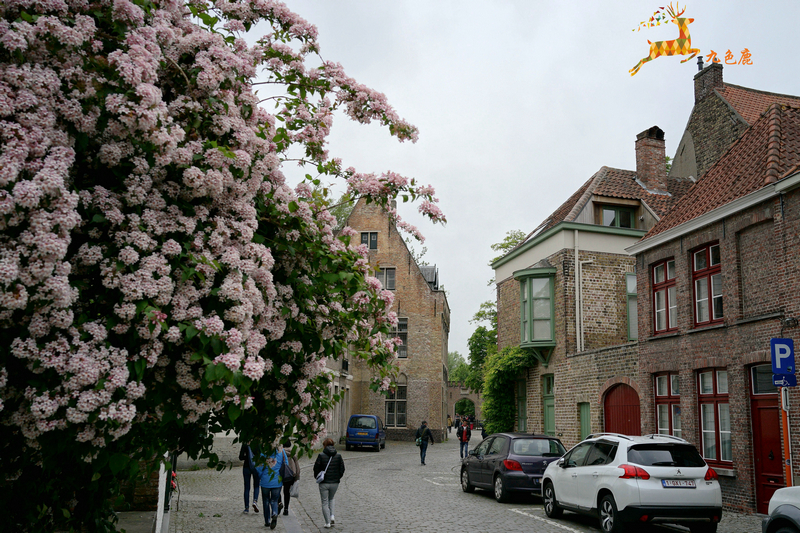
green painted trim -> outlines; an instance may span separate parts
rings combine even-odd
[[[601,233],[640,238],[648,232],[642,229],[636,229],[609,227],[597,225],[572,222],[560,222],[548,230],[532,239],[516,249],[492,263],[491,267],[495,269],[524,253],[531,248],[548,239],[560,231],[571,230],[577,230],[586,232]]]
[[[557,273],[557,269],[554,267],[543,267],[541,268],[532,268],[520,270],[513,273],[513,277],[517,279],[535,277],[550,277]]]
[[[547,368],[549,364],[549,360],[555,348],[555,343],[554,341],[548,344],[544,344],[541,342],[536,344],[530,343],[521,344],[520,348],[524,349],[530,353],[537,361],[541,363],[544,368]]]

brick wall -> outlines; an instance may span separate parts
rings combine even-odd
[[[407,378],[407,426],[402,428],[389,428],[388,435],[389,439],[404,440],[413,440],[413,435],[422,420],[426,420],[438,442],[446,428],[445,393],[446,385],[444,371],[447,359],[449,324],[449,307],[444,290],[433,290],[425,280],[402,238],[384,210],[375,204],[368,205],[361,199],[354,209],[347,224],[358,232],[378,232],[378,249],[370,252],[369,261],[372,268],[396,268],[396,289],[393,309],[399,317],[408,319],[408,357],[398,359],[399,373]],[[385,396],[371,391],[368,386],[371,376],[363,363],[356,362],[358,369],[354,374],[354,381],[360,381],[358,398],[353,397],[352,411],[379,415],[385,421]]]
[[[797,252],[800,247],[800,191],[786,193],[782,216],[780,200],[771,200],[638,255],[637,262],[639,297],[639,386],[642,397],[642,424],[644,433],[656,432],[656,416],[654,406],[653,374],[668,371],[679,373],[681,392],[680,399],[683,436],[700,448],[700,431],[697,380],[698,371],[711,368],[727,369],[732,432],[732,463],[718,464],[725,508],[748,512],[755,512],[756,489],[754,478],[753,440],[759,438],[752,426],[750,370],[753,365],[769,363],[769,339],[780,336],[792,338],[800,345],[799,328],[781,328],[781,318],[800,316],[800,257]],[[723,287],[724,319],[722,325],[703,328],[694,328],[690,253],[693,248],[716,241],[720,244]],[[654,336],[653,326],[651,268],[654,263],[667,258],[675,258],[678,312],[676,333]],[[800,432],[800,393],[791,390],[792,447],[799,450]],[[800,475],[800,469],[794,466],[794,476]]]
[[[583,306],[585,351],[576,355],[575,292],[574,250],[563,249],[545,259],[557,269],[554,280],[555,310],[555,334],[556,344],[547,366],[540,364],[528,369],[522,369],[521,375],[527,382],[526,406],[528,431],[538,433],[543,432],[542,380],[544,375],[554,374],[555,432],[567,447],[578,442],[580,428],[577,403],[590,403],[591,432],[603,431],[602,395],[614,384],[625,380],[636,382],[638,378],[636,344],[628,342],[625,274],[634,270],[634,258],[626,255],[580,250],[579,261],[593,261],[583,266]],[[498,332],[498,349],[520,345],[520,285],[513,277],[497,283]]]

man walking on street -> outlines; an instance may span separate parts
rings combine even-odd
[[[434,441],[431,430],[427,426],[427,422],[423,420],[419,429],[417,430],[415,438],[421,439],[420,447],[420,451],[421,465],[426,465],[425,461],[428,443],[429,440],[431,445],[433,445]]]
[[[457,437],[459,441],[460,445],[460,454],[462,459],[468,456],[469,443],[471,436],[471,431],[468,424],[462,424],[457,431]]]

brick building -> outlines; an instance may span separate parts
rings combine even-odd
[[[772,492],[786,483],[782,465],[788,456],[781,439],[780,400],[771,378],[770,339],[781,336],[800,340],[796,321],[800,313],[800,128],[800,108],[773,104],[743,132],[738,141],[640,242],[627,249],[636,255],[639,314],[639,388],[642,400],[642,430],[647,433],[674,434],[693,442],[720,476],[725,506],[736,510],[765,512]],[[790,390],[792,449],[797,450],[800,427],[800,393]]]
[[[639,240],[693,184],[693,180],[667,177],[664,132],[654,126],[638,135],[635,143],[637,170],[632,171],[603,167],[547,218],[517,247],[493,263],[497,287],[498,347],[519,346],[530,351],[537,361],[532,368],[521,369],[515,389],[517,404],[516,430],[558,435],[568,447],[589,433],[604,430],[635,434],[639,432],[636,308],[637,304],[634,259],[624,249]]]
[[[342,416],[359,413],[379,415],[387,427],[387,438],[394,440],[412,440],[415,432],[423,419],[427,421],[436,441],[440,441],[446,430],[447,400],[447,362],[450,310],[445,291],[439,286],[438,271],[435,266],[417,265],[402,237],[386,211],[375,204],[367,204],[362,198],[356,204],[346,224],[360,233],[361,242],[369,247],[369,263],[385,288],[394,291],[395,297],[393,309],[400,318],[396,334],[404,343],[398,347],[399,378],[397,391],[388,398],[370,390],[371,376],[367,367],[359,361],[352,363],[343,361],[346,368],[340,375],[340,386],[347,402],[342,404]]]
[[[694,76],[694,104],[687,125],[673,159],[669,176],[700,179],[761,115],[771,103],[776,103],[796,106],[800,104],[800,97],[766,92],[723,82],[723,65],[718,63],[708,65]]]

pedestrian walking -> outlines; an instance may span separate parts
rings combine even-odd
[[[284,458],[294,474],[293,479],[282,479],[283,485],[283,514],[288,515],[290,501],[291,497],[290,493],[293,484],[299,482],[300,472],[300,468],[299,463],[296,457],[290,454],[291,452],[291,443],[286,441],[283,445],[283,452]]]
[[[250,489],[252,480],[253,491],[252,508],[255,513],[259,513],[258,502],[260,487],[260,481],[259,474],[256,468],[254,460],[255,455],[251,447],[247,444],[243,443],[240,450],[239,459],[243,461],[244,497],[244,509],[243,513],[249,513],[250,501]]]
[[[345,471],[345,466],[343,458],[339,455],[334,447],[334,439],[327,438],[323,441],[324,451],[318,455],[314,465],[314,474],[315,478],[324,471],[324,480],[319,485],[323,516],[325,523],[324,528],[330,528],[335,524],[334,509],[334,498],[339,486],[340,481]]]
[[[459,441],[460,445],[460,454],[461,458],[467,457],[468,455],[469,442],[471,437],[471,430],[468,424],[464,423],[457,431],[457,437]]]
[[[458,430],[459,427],[461,427],[461,417],[460,419],[459,415],[456,415],[455,422],[454,424],[457,430]]]
[[[453,422],[449,414],[447,416],[447,420],[448,434],[452,433],[451,432]]]
[[[262,465],[258,467],[264,512],[265,526],[275,529],[280,508],[279,508],[282,480],[280,475],[281,467],[284,463],[284,456],[282,448],[280,451],[275,451],[268,457],[262,455],[261,459]]]
[[[420,440],[420,451],[421,465],[426,465],[425,460],[429,441],[432,446],[434,443],[434,441],[431,430],[427,427],[427,422],[423,420],[420,427],[418,429],[415,438]]]

